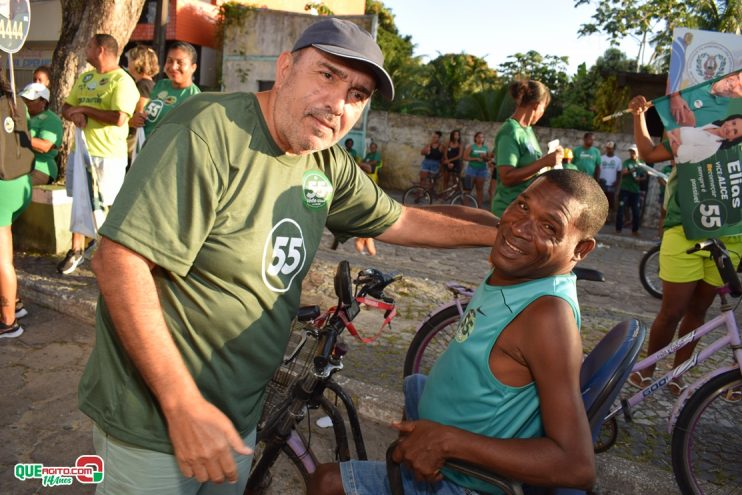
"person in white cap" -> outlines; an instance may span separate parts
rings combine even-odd
[[[301,283],[310,266],[326,226],[342,240],[361,235],[403,245],[448,247],[492,245],[496,234],[495,217],[484,212],[491,226],[401,206],[377,187],[337,144],[356,123],[375,92],[391,100],[395,90],[378,46],[369,34],[349,21],[330,18],[311,24],[291,49],[278,55],[274,88],[261,93],[201,94],[192,96],[166,116],[144,146],[101,230],[102,240],[92,263],[102,295],[98,308],[96,343],[79,386],[80,409],[95,421],[94,440],[98,454],[107,458],[105,480],[97,487],[100,493],[162,494],[167,493],[242,493],[250,470],[257,421],[260,416],[266,385],[281,362],[300,297]]]
[[[62,143],[63,127],[61,119],[49,109],[50,93],[47,87],[39,83],[31,83],[24,88],[20,94],[26,105],[30,116],[28,128],[31,139],[31,144],[35,154],[34,170],[32,172],[32,179],[33,185],[41,185],[50,183],[57,179],[58,170],[55,158]]]

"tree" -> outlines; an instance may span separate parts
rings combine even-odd
[[[484,59],[464,53],[440,55],[426,64],[428,68],[427,80],[424,86],[424,91],[431,104],[432,115],[450,117],[455,115],[459,101],[465,96],[495,88],[499,84],[496,72],[490,68]]]
[[[596,9],[591,22],[583,24],[579,31],[580,36],[604,32],[614,44],[628,36],[633,38],[640,44],[635,65],[640,66],[644,64],[648,48],[654,45],[654,51],[647,61],[651,65],[661,61],[671,44],[673,29],[677,27],[698,28],[723,32],[735,32],[739,34],[742,23],[742,0],[575,0],[575,6],[595,4]]]
[[[569,60],[568,56],[542,55],[536,51],[532,50],[525,53],[518,53],[508,56],[508,60],[498,67],[498,72],[503,79],[509,82],[521,78],[537,80],[548,86],[554,96],[558,96],[568,83],[569,77],[566,71]]]
[[[471,94],[465,95],[459,100],[456,113],[458,117],[468,119],[484,121],[504,121],[513,110],[506,105],[508,91],[508,87],[500,87],[496,89],[490,89]]]
[[[85,48],[87,43],[95,33],[107,33],[115,38],[121,48],[127,43],[140,17],[145,0],[61,0],[61,4],[63,16],[60,36],[52,58],[52,78],[51,105],[58,113],[78,76],[85,68]],[[70,147],[73,126],[65,120],[64,144],[60,154],[63,166]]]

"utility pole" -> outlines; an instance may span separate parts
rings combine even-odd
[[[163,69],[166,56],[166,31],[168,20],[168,14],[169,0],[157,0],[157,6],[154,29],[154,46],[157,53],[161,71]]]

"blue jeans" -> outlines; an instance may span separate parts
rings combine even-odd
[[[624,207],[627,206],[631,208],[632,216],[632,232],[636,232],[639,230],[640,214],[640,193],[621,190],[619,196],[619,202],[616,219],[616,229],[619,233],[622,230],[624,221]]]
[[[427,159],[423,159],[421,165],[421,171],[427,172],[433,174],[438,174],[440,170],[440,161]]]
[[[346,495],[392,495],[385,461],[360,461],[352,460],[340,464],[343,485]],[[405,495],[473,495],[478,493],[445,480],[433,484],[416,481],[412,472],[402,464],[401,469]],[[405,379],[403,387],[405,398],[405,416],[407,420],[419,420],[418,405],[424,386],[426,377],[418,374],[409,376]]]

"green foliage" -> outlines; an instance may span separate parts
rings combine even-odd
[[[424,86],[424,91],[431,103],[432,114],[438,116],[455,116],[459,100],[468,95],[496,88],[498,84],[497,74],[491,69],[483,59],[469,54],[461,53],[440,55],[428,63],[427,77]]]
[[[508,99],[508,91],[506,87],[500,87],[465,95],[459,100],[456,111],[456,115],[461,118],[474,120],[487,121],[501,121],[506,119],[512,109],[507,114],[503,115],[503,110],[508,109],[508,105],[505,104]]]
[[[508,56],[508,60],[498,67],[498,72],[504,80],[508,82],[518,79],[530,79],[537,80],[549,87],[553,96],[557,97],[568,83],[569,77],[566,71],[569,60],[567,56],[542,55],[536,51],[532,50],[525,53],[518,53]]]
[[[677,27],[697,28],[716,31],[739,33],[742,26],[742,0],[575,0],[575,6],[586,5],[595,5],[595,11],[590,22],[583,24],[578,32],[582,36],[598,33],[606,33],[614,44],[628,36],[634,38],[640,45],[636,64],[642,66],[648,46],[653,46],[654,50],[648,61],[650,65],[660,65],[665,59],[672,41],[672,30]]]
[[[246,20],[258,7],[252,4],[243,3],[239,1],[233,0],[220,4],[217,19],[217,40],[218,46],[223,47],[226,32],[229,28],[243,26]]]
[[[551,127],[586,130],[585,131],[593,130],[593,121],[595,117],[594,113],[583,106],[575,104],[566,104],[561,114],[551,119],[550,122]]]
[[[596,115],[593,120],[593,129],[606,132],[616,132],[620,129],[621,119],[615,119],[605,122],[601,121],[603,116],[610,115],[627,107],[630,99],[630,93],[628,87],[619,88],[616,76],[609,76],[601,82],[596,91],[594,106]]]
[[[313,10],[317,12],[317,14],[325,16],[330,15],[334,15],[334,12],[330,8],[320,1],[321,2],[310,2],[305,5],[304,8],[305,11],[311,11]]]

